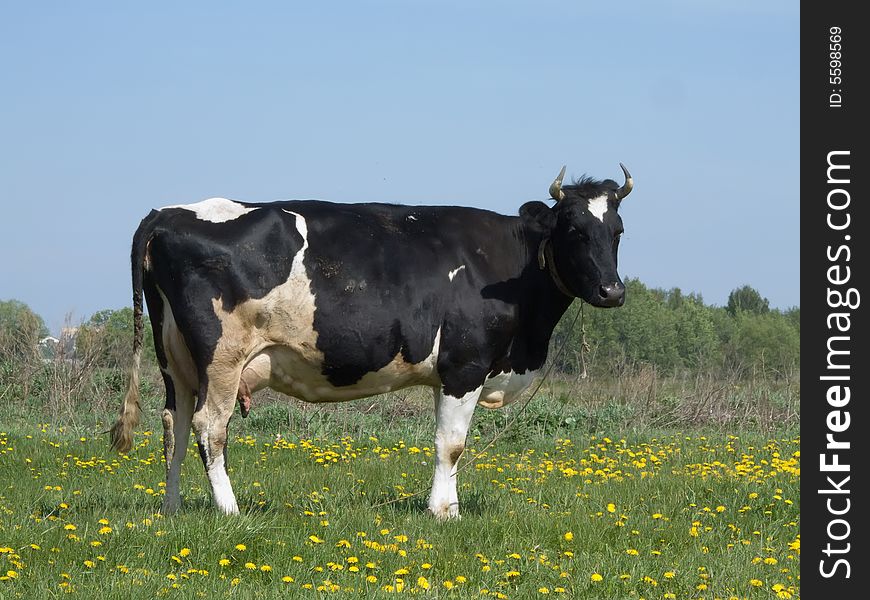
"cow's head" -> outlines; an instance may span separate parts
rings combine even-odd
[[[599,181],[584,177],[570,185],[562,186],[565,166],[549,188],[550,195],[557,203],[551,208],[539,202],[528,203],[521,208],[521,215],[544,231],[544,238],[539,251],[539,266],[547,269],[560,289],[595,306],[604,307],[616,307],[624,304],[625,288],[617,272],[617,254],[620,237],[623,232],[623,224],[618,212],[621,201],[632,191],[633,180],[624,165],[620,164],[625,176],[625,183],[621,186],[612,180]]]

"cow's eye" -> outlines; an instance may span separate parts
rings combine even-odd
[[[569,225],[568,230],[569,234],[577,236],[584,240],[587,237],[583,229],[575,225]]]

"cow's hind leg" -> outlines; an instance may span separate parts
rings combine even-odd
[[[435,469],[432,488],[428,506],[431,513],[439,520],[459,518],[459,506],[456,477],[458,461],[465,448],[466,437],[471,420],[481,389],[479,388],[460,397],[452,396],[436,388],[435,393],[436,426],[435,443]]]
[[[236,372],[228,377],[222,377],[222,381],[212,378],[207,386],[201,385],[196,409],[193,416],[192,424],[197,440],[198,447],[211,487],[213,499],[218,508],[226,514],[239,514],[238,505],[227,473],[226,454],[229,421],[235,406],[240,372]]]
[[[166,486],[165,495],[161,512],[165,514],[171,514],[177,511],[181,506],[180,483],[182,464],[185,457],[189,442],[194,402],[193,391],[183,385],[176,385],[169,375],[164,375],[167,392],[167,399],[162,418],[164,430],[164,456],[166,468]]]

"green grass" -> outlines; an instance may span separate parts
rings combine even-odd
[[[146,598],[392,597],[403,593],[428,598],[534,598],[546,595],[569,598],[767,598],[799,596],[799,438],[796,430],[774,432],[709,430],[655,431],[617,429],[618,406],[580,413],[535,405],[493,449],[459,474],[462,520],[439,524],[425,514],[433,461],[431,408],[413,402],[404,414],[366,413],[366,400],[332,411],[286,409],[284,405],[256,404],[251,418],[231,423],[230,474],[243,515],[229,518],[215,513],[194,443],[189,451],[182,480],[184,508],[172,518],[158,516],[164,475],[159,417],[152,409],[136,436],[137,445],[127,458],[109,452],[103,424],[72,429],[19,420],[0,429],[0,598]],[[478,412],[464,460],[475,454],[507,420],[503,412]]]

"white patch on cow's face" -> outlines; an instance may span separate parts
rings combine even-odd
[[[589,212],[601,221],[604,222],[604,215],[608,209],[607,195],[603,195],[589,200],[588,205]]]
[[[258,209],[255,207],[246,207],[239,203],[225,198],[211,198],[194,204],[166,206],[161,209],[179,208],[191,211],[195,213],[198,219],[215,223],[220,223],[236,219],[248,213]]]
[[[458,267],[448,272],[448,277],[451,282],[457,274],[457,273],[463,269],[465,269],[465,265],[461,265]]]

